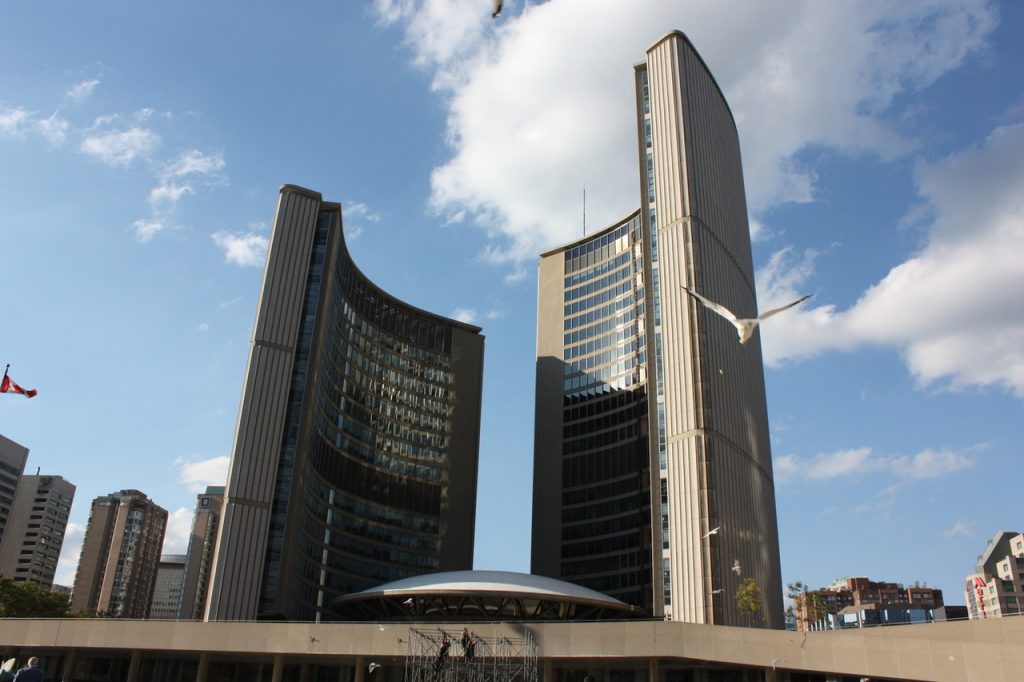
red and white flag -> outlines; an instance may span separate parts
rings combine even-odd
[[[23,395],[29,398],[36,396],[37,392],[35,389],[24,389],[14,382],[10,377],[5,374],[0,384],[0,393],[14,393]]]

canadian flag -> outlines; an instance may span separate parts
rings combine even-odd
[[[0,383],[0,393],[12,393],[21,394],[29,398],[35,397],[38,392],[34,389],[25,390],[17,384],[5,373],[1,382]]]

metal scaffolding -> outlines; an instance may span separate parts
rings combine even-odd
[[[433,630],[410,629],[404,682],[538,682],[537,645],[531,634],[526,630],[523,636],[508,636],[501,634],[483,637],[468,630],[457,631],[440,629]]]

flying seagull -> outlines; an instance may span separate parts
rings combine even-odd
[[[712,301],[684,286],[684,290],[689,294],[700,301],[704,306],[717,313],[735,326],[738,332],[740,344],[746,344],[751,338],[758,324],[769,317],[794,306],[811,297],[811,295],[804,296],[786,305],[763,312],[755,318],[751,319],[738,318],[734,313],[724,306]]]
[[[368,666],[368,672],[372,674],[374,671],[383,666],[375,662],[371,662]]]
[[[503,4],[503,0],[492,0],[492,18],[496,18],[501,14]]]
[[[703,538],[707,538],[713,535],[717,535],[720,529],[720,526],[716,526],[718,527],[713,528],[703,535]]]
[[[410,607],[414,605],[414,597],[410,597],[408,598],[402,602],[403,605],[410,606]]]
[[[741,565],[739,560],[738,559],[734,559],[734,561],[733,565],[731,569],[733,571],[738,575],[742,574],[741,573]]]

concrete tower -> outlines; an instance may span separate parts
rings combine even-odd
[[[744,625],[754,622],[780,628],[783,614],[774,490],[759,336],[741,346],[731,324],[694,303],[682,288],[688,286],[744,316],[755,316],[757,305],[738,136],[731,112],[711,73],[683,33],[668,34],[648,49],[646,61],[635,67],[640,208],[628,217],[580,240],[542,254],[539,269],[537,394],[532,572],[577,582],[650,610],[652,615],[691,622]],[[736,606],[735,591],[748,576],[756,581],[763,599],[762,617],[751,619]]]
[[[230,466],[207,612],[209,620],[269,618],[316,620],[330,616],[330,603],[339,596],[411,575],[472,568],[484,337],[479,328],[422,311],[382,291],[358,270],[344,245],[341,205],[324,202],[318,193],[287,185],[280,194],[262,287]]]

